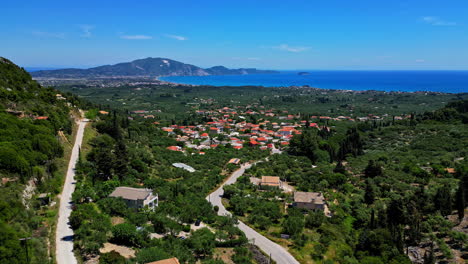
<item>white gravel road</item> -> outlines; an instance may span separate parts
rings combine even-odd
[[[83,135],[87,120],[79,121],[79,125],[74,145],[72,151],[64,185],[61,195],[59,211],[59,215],[56,232],[56,258],[57,264],[76,264],[77,261],[73,252],[73,231],[69,224],[69,219],[72,209],[71,197],[75,189],[75,182],[74,178],[75,174],[75,167],[79,154],[79,149],[82,143]]]
[[[239,221],[238,227],[245,233],[246,237],[250,240],[264,252],[268,255],[278,264],[300,264],[286,249],[270,240],[257,232],[245,224],[243,222]],[[219,208],[218,215],[231,215],[222,204],[221,199],[224,192],[223,190],[223,186],[235,183],[239,177],[243,175],[246,169],[250,168],[252,166],[250,164],[246,164],[241,166],[241,168],[233,173],[221,186],[209,195],[206,199],[210,201],[213,206],[217,205]]]

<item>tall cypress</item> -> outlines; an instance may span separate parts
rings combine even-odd
[[[456,195],[456,206],[458,214],[458,218],[460,222],[464,217],[465,209],[466,205],[465,196],[464,181],[460,179],[458,189]]]

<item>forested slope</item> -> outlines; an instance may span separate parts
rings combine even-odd
[[[0,57],[0,209],[0,263],[27,263],[29,257],[31,263],[49,263],[48,251],[50,228],[54,220],[54,212],[52,207],[41,207],[36,194],[45,193],[52,199],[60,190],[63,176],[60,171],[63,160],[65,139],[71,137],[72,127],[72,121],[69,116],[71,102],[62,96],[57,96],[58,92],[51,88],[44,88],[34,81],[28,73],[8,60]],[[19,238],[31,238],[20,242]]]

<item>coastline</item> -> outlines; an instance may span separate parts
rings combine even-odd
[[[467,91],[459,92],[446,92],[438,91],[420,90],[412,91],[390,90],[389,91],[370,89],[361,90],[345,89],[339,89],[327,88],[315,87],[308,85],[296,85],[282,86],[278,86],[250,85],[232,85],[228,84],[222,85],[200,84],[196,84],[182,83],[174,81],[170,81],[161,79],[161,78],[176,77],[194,77],[192,76],[159,76],[154,79],[159,81],[161,85],[180,86],[185,87],[239,87],[237,88],[244,87],[273,88],[274,89],[305,89],[320,90],[326,92],[334,91],[337,92],[355,93],[378,92],[386,94],[426,94],[430,95],[445,94],[463,94],[468,93],[468,85],[467,87]],[[207,77],[205,76],[196,76],[199,77]]]

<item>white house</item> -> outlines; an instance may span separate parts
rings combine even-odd
[[[153,193],[151,189],[142,188],[122,187],[117,187],[108,197],[120,197],[124,200],[128,207],[133,208],[139,209],[147,206],[154,211],[154,208],[158,206],[158,195]]]

